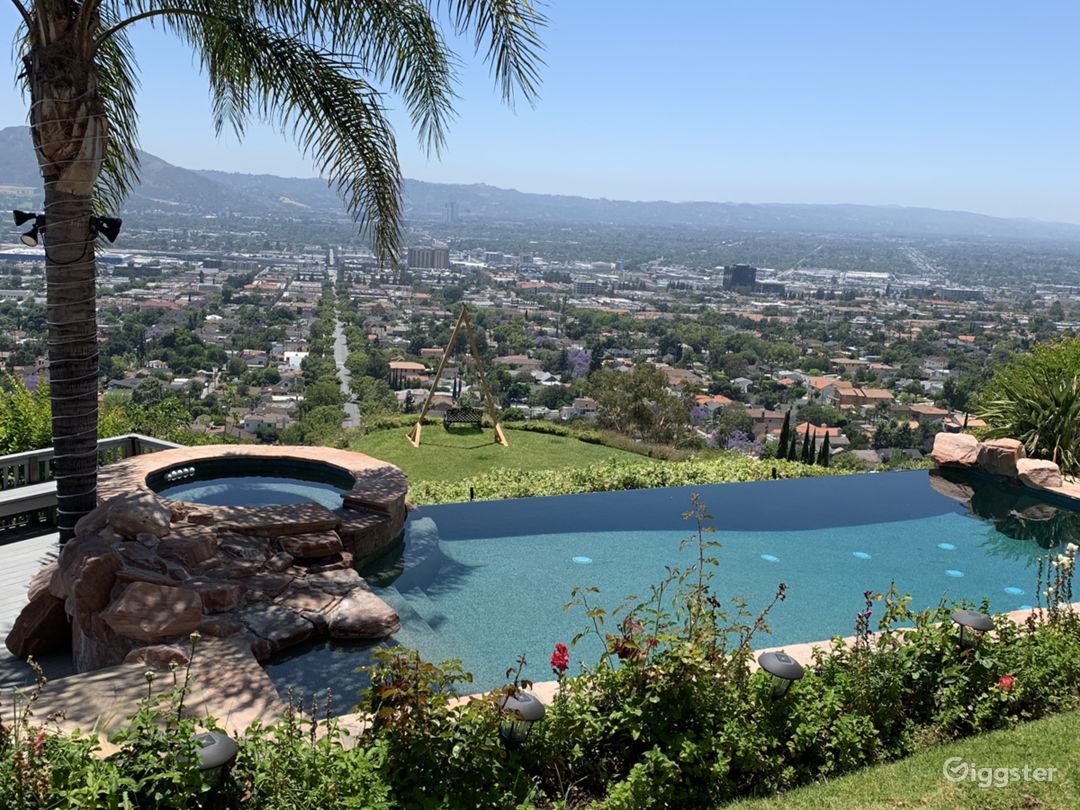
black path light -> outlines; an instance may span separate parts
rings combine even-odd
[[[804,667],[784,652],[766,652],[758,658],[758,665],[771,676],[772,686],[771,697],[779,698],[785,695],[793,682],[802,678],[804,674]]]
[[[950,618],[960,627],[960,632],[958,642],[961,649],[971,649],[977,645],[983,634],[994,629],[995,625],[991,617],[983,613],[965,609],[955,611]]]
[[[518,689],[515,693],[504,695],[498,703],[502,717],[502,723],[500,727],[500,735],[506,743],[515,744],[523,743],[529,734],[534,723],[542,719],[546,713],[545,705],[531,693]]]

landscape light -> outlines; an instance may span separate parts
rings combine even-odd
[[[25,245],[31,247],[37,246],[39,242],[39,232],[43,225],[43,217],[38,217],[31,229],[20,236],[20,241]]]
[[[90,224],[92,231],[102,235],[111,243],[114,243],[119,234],[122,224],[122,220],[118,218],[108,217],[91,217]]]
[[[984,633],[993,630],[995,625],[991,617],[983,613],[965,609],[955,611],[950,618],[961,628],[958,642],[961,649],[970,649],[976,646]]]
[[[802,678],[805,674],[803,666],[785,653],[779,652],[768,652],[761,655],[758,660],[759,666],[771,676],[772,684],[771,696],[775,699],[785,695],[793,682]]]
[[[198,761],[198,767],[206,784],[211,787],[217,785],[226,769],[237,756],[238,748],[235,742],[228,736],[219,732],[205,732],[195,736],[196,750],[196,757]]]
[[[45,217],[35,212],[29,212],[18,210],[12,210],[13,219],[16,226],[21,226],[31,221],[33,222],[32,229],[21,235],[19,240],[25,245],[31,247],[37,246],[39,239],[39,233],[45,224]]]
[[[499,733],[503,740],[509,744],[518,744],[525,741],[534,723],[542,719],[547,712],[543,704],[531,693],[519,690],[514,694],[503,695],[498,704],[503,718]]]

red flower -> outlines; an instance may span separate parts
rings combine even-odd
[[[1014,685],[1014,677],[1011,675],[1004,675],[999,679],[998,684],[1000,688],[1006,692],[1012,692]]]
[[[38,732],[34,745],[34,750],[36,755],[41,756],[44,751],[45,731],[43,729]]]
[[[566,671],[569,665],[569,652],[567,647],[564,643],[560,642],[555,644],[554,650],[551,656],[550,663],[553,671],[560,676]]]

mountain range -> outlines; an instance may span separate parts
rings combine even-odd
[[[439,184],[407,179],[403,187],[406,219],[415,223],[443,221],[449,203],[454,203],[459,223],[500,223],[591,224],[621,227],[684,226],[741,232],[795,232],[890,236],[959,236],[987,239],[1056,239],[1080,242],[1080,225],[994,217],[974,213],[910,207],[843,204],[759,204],[704,202],[625,201],[521,192],[482,184]],[[185,169],[146,152],[140,152],[141,181],[126,202],[124,215],[168,211],[196,214],[236,214],[254,216],[345,217],[343,205],[325,180]],[[40,181],[28,127],[0,128],[0,187],[40,188]]]

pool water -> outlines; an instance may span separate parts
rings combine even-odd
[[[693,527],[681,518],[698,492],[718,529],[707,537],[720,543],[712,588],[723,602],[742,595],[754,611],[769,603],[780,581],[787,585],[787,597],[768,618],[773,634],[758,636],[756,646],[796,643],[852,634],[864,590],[884,591],[893,583],[919,610],[947,599],[989,600],[992,611],[1007,611],[1035,603],[1036,560],[1080,534],[1080,514],[1033,497],[1029,491],[985,481],[957,483],[919,471],[606,493],[426,507],[415,510],[407,522],[403,558],[385,565],[393,574],[372,580],[377,593],[399,611],[403,626],[392,642],[419,649],[428,660],[460,658],[478,690],[498,686],[520,654],[527,658],[526,678],[550,679],[548,659],[555,642],[568,642],[590,623],[581,608],[564,609],[575,586],[599,588],[589,602],[610,611],[632,593],[644,599],[666,576],[666,566],[686,567],[696,560],[696,548],[678,549]],[[370,657],[367,648],[325,643],[267,666],[279,687],[310,691],[330,686],[345,704],[363,682],[352,670]],[[572,672],[582,660],[595,663],[602,649],[597,639],[588,636],[571,651]],[[937,490],[971,496],[966,504]]]
[[[346,490],[332,484],[297,479],[268,476],[228,476],[202,481],[193,481],[181,483],[159,490],[158,494],[174,500],[217,506],[249,506],[254,507],[311,503],[317,503],[331,510],[340,509],[342,505],[341,495]]]
[[[157,471],[148,476],[147,483],[157,494],[175,500],[214,506],[233,506],[258,507],[315,503],[334,511],[343,507],[341,495],[351,489],[355,482],[354,478],[343,470],[322,462],[287,458],[263,458],[239,456],[206,459]]]

